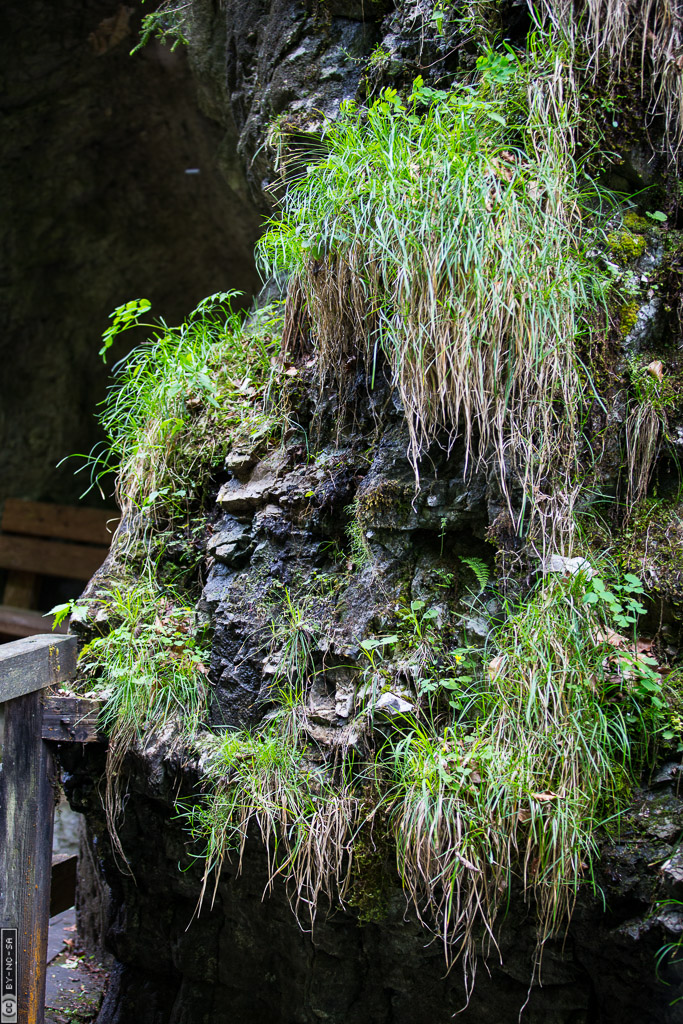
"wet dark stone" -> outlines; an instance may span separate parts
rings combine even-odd
[[[414,919],[394,878],[385,919],[361,927],[353,914],[338,910],[328,918],[322,910],[312,932],[297,925],[281,881],[267,894],[267,859],[258,839],[249,839],[240,875],[235,861],[225,863],[212,910],[209,897],[199,914],[195,913],[202,879],[194,848],[173,809],[175,796],[189,793],[193,770],[162,744],[144,758],[131,757],[128,766],[129,798],[120,837],[134,877],[120,873],[106,838],[96,786],[97,754],[87,750],[68,751],[67,791],[74,806],[86,813],[89,824],[88,842],[112,892],[106,914],[106,944],[117,962],[98,1024],[234,1024],[312,1024],[322,1019],[337,1024],[445,1024],[464,1003],[463,977],[457,966],[446,975],[441,948]],[[610,879],[601,875],[606,903],[581,892],[569,932],[546,943],[540,973],[531,981],[535,936],[532,911],[517,893],[508,909],[499,935],[500,955],[494,950],[480,967],[470,1003],[459,1019],[472,1024],[514,1024],[528,996],[522,1020],[540,1024],[676,1024],[683,1019],[680,1006],[669,1005],[683,990],[682,968],[663,968],[662,977],[670,987],[656,981],[655,954],[683,922],[648,916],[646,903],[636,896],[620,903]]]

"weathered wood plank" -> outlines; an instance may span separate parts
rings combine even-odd
[[[68,855],[64,854],[53,858],[51,870],[50,905],[49,915],[52,917],[73,906],[75,901],[75,897],[77,877],[77,865],[78,859],[77,855]]]
[[[0,632],[9,636],[21,638],[45,633],[51,627],[54,617],[49,615],[43,616],[40,612],[22,608],[12,607],[8,605],[0,605]],[[62,622],[55,630],[56,635],[61,635],[67,632],[68,627],[66,622]]]
[[[118,522],[118,514],[112,511],[59,505],[15,499],[5,499],[2,521],[2,531],[7,532],[49,538],[58,538],[86,543],[109,546],[113,532]]]
[[[98,716],[104,702],[85,698],[52,695],[46,698],[43,716],[42,739],[58,742],[93,743],[106,743],[106,736],[98,729]]]
[[[77,657],[77,641],[74,635],[58,636],[42,634],[0,645],[0,702],[7,701],[20,696],[72,678],[75,673]]]
[[[4,534],[0,538],[0,567],[12,570],[18,570],[79,580],[88,580],[101,565],[109,548]]]
[[[52,839],[54,808],[54,766],[49,748],[42,738],[42,694],[32,692],[4,703],[3,765],[0,774],[0,926],[18,929],[18,1020],[27,1024],[43,1024],[47,938],[49,918]]]

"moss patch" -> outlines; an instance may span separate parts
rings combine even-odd
[[[384,480],[374,487],[357,496],[356,505],[356,511],[358,522],[362,527],[377,526],[389,528],[400,528],[407,525],[412,507],[411,503],[415,493],[414,485],[393,480]]]
[[[616,541],[616,552],[624,567],[640,576],[652,590],[673,601],[683,602],[683,501],[666,501],[650,498],[639,504]]]
[[[619,311],[619,329],[622,336],[627,337],[633,329],[637,321],[640,307],[640,303],[635,300],[631,300],[623,305]]]
[[[607,240],[610,251],[621,265],[625,265],[632,261],[639,259],[645,252],[647,243],[645,237],[626,230],[612,232],[607,236]]]
[[[653,227],[646,218],[642,217],[633,211],[629,211],[623,218],[623,225],[628,231],[637,234],[645,234]]]
[[[350,892],[348,903],[356,910],[360,925],[382,920],[387,914],[390,888],[389,881],[388,864],[395,859],[395,851],[387,826],[387,808],[383,807],[372,809],[368,807],[369,814],[354,841]]]

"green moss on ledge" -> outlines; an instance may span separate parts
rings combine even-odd
[[[642,217],[633,211],[629,211],[623,218],[623,225],[628,231],[637,234],[645,234],[652,228],[652,224],[648,222],[646,218]]]
[[[612,231],[607,237],[608,246],[611,252],[621,265],[625,266],[630,262],[638,259],[644,254],[646,247],[646,239],[642,235],[638,235],[628,230]]]

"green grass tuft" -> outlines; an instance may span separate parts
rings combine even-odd
[[[135,326],[147,327],[152,336],[118,363],[99,418],[108,440],[104,453],[94,452],[90,460],[94,483],[113,471],[117,473],[117,499],[129,525],[183,517],[200,500],[213,470],[229,449],[241,440],[253,443],[276,435],[281,424],[280,416],[269,411],[268,399],[273,357],[278,354],[281,324],[275,308],[263,309],[246,329],[241,314],[232,311],[231,302],[236,293],[219,293],[203,300],[180,327],[170,327],[163,322],[141,323],[150,303],[129,303],[116,310],[102,350],[104,355],[118,333]]]
[[[281,722],[276,719],[264,730],[254,735],[228,732],[205,755],[206,795],[183,812],[191,833],[204,847],[205,871],[200,903],[203,898],[212,872],[217,886],[224,857],[231,852],[236,852],[241,862],[251,826],[259,832],[269,854],[271,887],[276,877],[283,877],[287,883],[295,912],[313,922],[322,897],[342,899],[349,883],[352,841],[360,800],[334,778],[328,767],[318,765],[281,730]]]
[[[126,752],[136,743],[142,748],[170,722],[176,722],[178,734],[187,741],[193,737],[206,710],[209,649],[201,634],[197,632],[193,612],[173,590],[160,588],[150,575],[129,586],[119,585],[113,588],[104,606],[112,627],[106,635],[94,637],[83,649],[80,656],[81,686],[104,701],[100,719],[103,730],[109,734],[104,803],[109,828],[116,851],[126,860],[117,835],[117,826],[121,812],[121,769]]]
[[[585,215],[605,198],[571,157],[572,111],[558,94],[561,58],[538,47],[527,61],[489,53],[476,82],[445,92],[427,88],[418,78],[407,105],[390,89],[367,110],[346,103],[336,121],[325,126],[327,154],[289,187],[280,220],[273,220],[257,251],[265,272],[287,271],[291,276],[285,334],[292,339],[304,301],[321,377],[341,379],[357,351],[363,352],[373,379],[384,356],[405,411],[410,435],[410,454],[417,474],[421,455],[437,437],[449,447],[463,433],[471,463],[494,462],[504,491],[511,468],[522,477],[533,515],[538,513],[544,537],[569,534],[581,435],[580,412],[586,375],[577,357],[577,340],[588,330],[586,313],[600,301],[596,263],[587,254],[597,238]],[[539,494],[556,493],[545,512]]]
[[[609,590],[597,576],[593,582],[581,576],[549,578],[495,630],[475,672],[470,651],[466,676],[462,674],[462,658],[452,657],[438,650],[431,670],[423,658],[421,688],[428,695],[433,708],[381,750],[378,758],[393,779],[385,796],[391,807],[399,870],[406,890],[420,918],[441,936],[448,959],[460,956],[472,982],[478,948],[495,943],[495,922],[512,888],[521,889],[536,907],[539,948],[569,920],[579,887],[592,883],[591,865],[601,825],[614,820],[628,799],[630,782],[648,758],[648,738],[666,723],[661,679],[621,633],[618,648],[614,623],[634,623],[642,588],[628,581]],[[447,687],[453,714],[444,716],[444,702],[434,703],[440,687]]]

